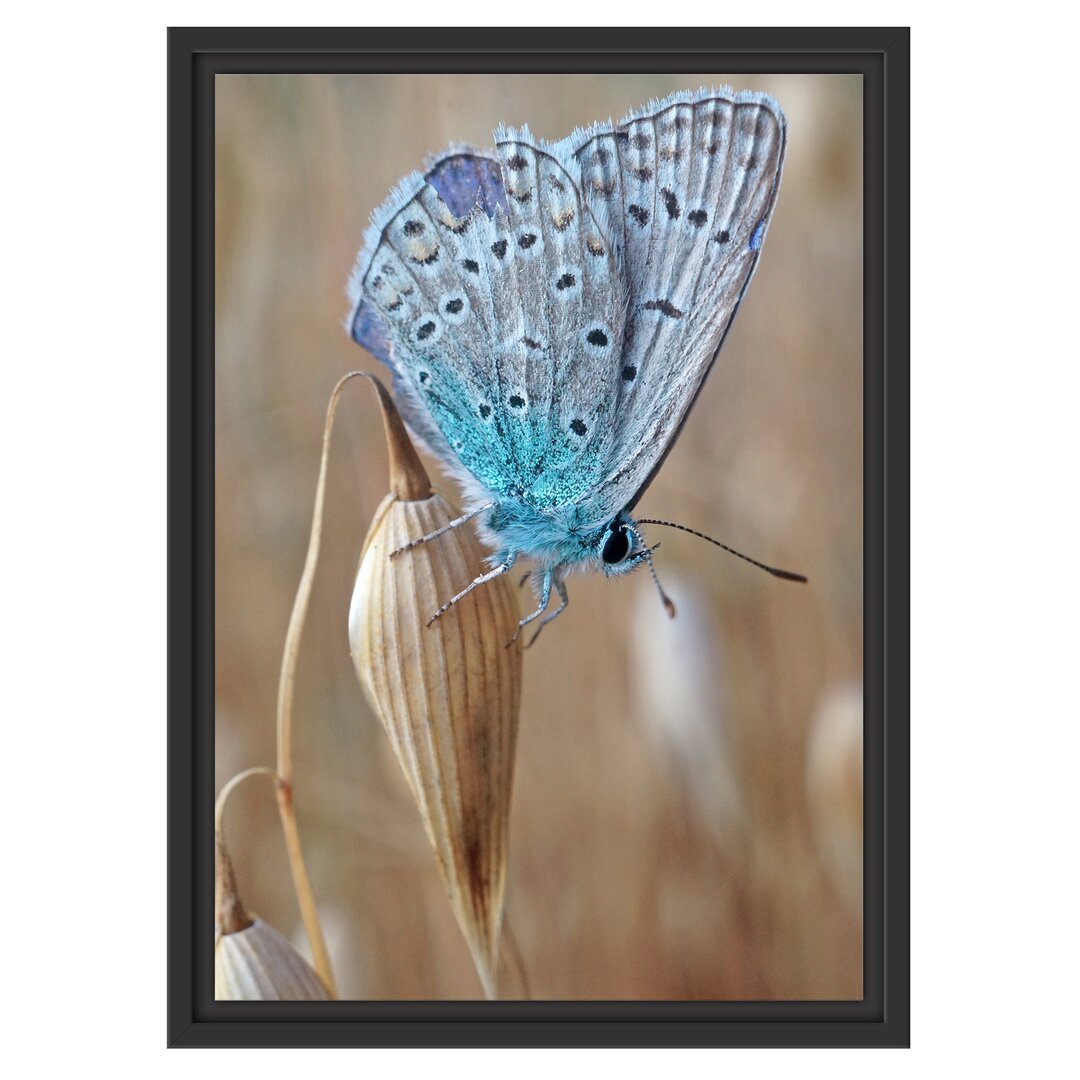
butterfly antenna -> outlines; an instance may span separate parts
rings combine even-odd
[[[638,519],[637,524],[646,524],[657,525],[674,528],[704,539],[743,560],[781,579],[804,583],[808,580],[804,575],[769,566],[754,559],[724,544],[705,534],[677,523],[656,519]]]
[[[661,586],[653,564],[652,553],[660,547],[659,542],[651,548],[646,548],[641,555],[646,559],[653,580],[669,618],[675,619],[676,615],[676,607],[674,603]],[[634,529],[629,529],[640,541],[641,537]]]

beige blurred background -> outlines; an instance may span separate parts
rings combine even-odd
[[[676,90],[723,84],[771,91],[788,114],[789,142],[782,190],[757,275],[683,435],[637,511],[686,523],[764,561],[807,573],[808,586],[779,582],[695,538],[653,527],[658,572],[681,613],[669,623],[646,572],[612,582],[595,575],[570,580],[571,606],[525,656],[525,687],[512,822],[507,912],[536,999],[856,999],[862,997],[862,81],[849,76],[735,77],[718,74],[664,76],[219,76],[216,81],[216,693],[217,786],[248,765],[273,763],[275,695],[284,636],[306,549],[326,403],[335,381],[350,368],[386,371],[344,333],[345,285],[369,215],[397,180],[452,140],[486,147],[497,123],[529,124],[535,135],[553,139]],[[388,480],[376,401],[354,381],[339,410],[330,465],[323,550],[301,655],[297,693],[297,797],[301,831],[343,998],[476,998],[481,992],[410,796],[352,669],[345,623],[362,538]],[[306,952],[269,787],[253,779],[233,798],[226,823],[243,897]],[[505,991],[522,993],[513,971]]]

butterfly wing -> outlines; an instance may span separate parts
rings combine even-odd
[[[363,295],[355,272],[349,288],[353,306],[347,327],[353,340],[391,369],[393,388],[399,407],[413,432],[435,456],[446,457],[452,453],[427,410],[412,390],[411,382],[403,376],[391,357],[392,341],[389,326],[374,303]],[[423,179],[434,188],[456,217],[464,217],[478,205],[490,214],[498,204],[506,207],[498,162],[467,148],[460,148],[432,161]]]
[[[764,93],[703,90],[674,96],[631,114],[618,125],[602,125],[576,133],[550,149],[577,179],[585,203],[615,251],[627,289],[628,303],[614,419],[616,430],[605,474],[589,502],[589,516],[600,521],[637,502],[672,446],[711,367],[754,272],[779,189],[785,146],[785,119],[777,103]]]
[[[460,218],[467,216],[474,207],[480,207],[490,218],[498,207],[507,212],[509,208],[499,162],[491,157],[466,148],[452,149],[432,160],[425,175],[425,181],[433,187],[454,216]]]
[[[460,465],[489,491],[526,500],[539,509],[573,503],[601,479],[614,437],[610,416],[618,392],[617,359],[621,352],[625,297],[615,255],[564,166],[523,132],[504,131],[490,156],[456,150],[437,160],[427,175],[408,177],[376,213],[351,283],[353,337],[391,365],[399,403],[414,430],[452,467]]]

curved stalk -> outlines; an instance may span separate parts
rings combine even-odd
[[[246,929],[253,921],[240,899],[231,862],[224,839],[224,813],[229,798],[234,789],[243,781],[254,775],[264,774],[277,780],[276,774],[269,767],[257,766],[243,771],[230,779],[224,786],[216,799],[214,816],[216,873],[215,878],[215,920],[218,937]]]
[[[277,802],[296,895],[312,953],[315,970],[335,998],[336,990],[329,957],[301,847],[293,800],[292,714],[298,656],[320,549],[330,439],[337,405],[344,385],[354,377],[371,377],[366,372],[352,371],[342,377],[334,387],[327,409],[320,465],[308,549],[287,632],[279,682],[277,710]]]
[[[301,847],[293,800],[292,713],[298,655],[320,549],[329,448],[335,413],[342,390],[347,382],[356,377],[369,378],[377,392],[386,423],[401,428],[401,422],[385,388],[375,376],[367,372],[353,371],[343,376],[334,387],[327,409],[320,466],[308,549],[286,636],[279,684],[277,712],[277,801],[296,894],[317,973],[334,996],[336,992],[329,957]],[[390,467],[392,486],[398,496],[407,499],[425,498],[431,492],[425,476],[409,440],[401,439],[402,448],[396,456],[392,446]]]

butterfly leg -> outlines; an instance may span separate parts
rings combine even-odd
[[[542,590],[537,609],[528,615],[519,620],[518,629],[507,644],[507,648],[516,641],[524,627],[543,614],[548,605],[551,593],[553,574],[551,570],[544,571]]]
[[[426,543],[464,524],[481,513],[494,507],[497,503],[491,502],[474,509],[432,532],[426,535],[411,541],[397,548],[390,552],[390,558],[394,558],[400,554],[422,544]]]
[[[560,598],[560,604],[556,610],[544,618],[528,643],[527,647],[531,647],[536,641],[543,629],[547,625],[560,615],[568,605],[568,594],[564,583],[557,569],[550,571],[554,586]]]
[[[468,586],[445,603],[428,621],[426,625],[430,627],[436,620],[473,590],[483,584],[509,571],[513,566],[517,557],[517,552],[511,552],[506,555],[503,562],[490,571],[479,576],[471,582]]]

